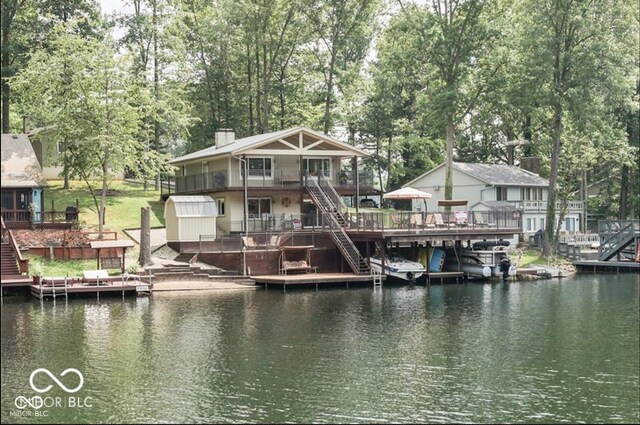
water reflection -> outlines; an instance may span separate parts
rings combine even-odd
[[[405,288],[306,290],[287,291],[158,293],[149,298],[73,300],[63,304],[5,301],[2,310],[2,418],[14,422],[327,422],[579,422],[638,421],[639,316],[638,282],[635,276],[598,278],[590,276],[560,281],[486,284],[434,285],[409,291]],[[94,397],[93,409],[52,411],[47,420],[9,417],[16,395],[29,392],[28,376],[38,366],[59,372],[70,366],[80,369],[86,377],[82,395]]]

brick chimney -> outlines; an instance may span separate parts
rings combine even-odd
[[[540,157],[522,157],[520,160],[520,168],[529,171],[538,175],[540,175],[541,167]]]
[[[215,136],[215,148],[219,148],[234,142],[235,140],[235,132],[231,129],[225,129],[221,128],[216,131]]]

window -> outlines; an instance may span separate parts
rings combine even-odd
[[[225,198],[217,198],[216,200],[218,216],[224,216],[225,214]]]
[[[545,218],[540,218],[540,229],[545,230]]]
[[[576,230],[576,219],[572,217],[567,217],[569,218],[565,218],[565,230],[571,232],[575,232]]]
[[[528,188],[521,188],[521,190],[522,200],[531,201],[537,201],[542,200],[542,188],[532,188],[526,187]]]
[[[271,206],[272,202],[270,197],[265,198],[261,197],[262,198],[248,198],[247,202],[248,206],[248,212],[249,218],[260,218],[264,214],[271,214]]]
[[[57,142],[56,145],[56,153],[58,154],[62,153],[63,149],[62,142]]]
[[[312,175],[317,175],[320,171],[324,177],[331,177],[331,162],[329,158],[305,158],[303,161],[303,170],[308,172]]]
[[[261,179],[266,178],[272,178],[272,158],[248,158],[248,168],[249,178],[257,178]],[[241,170],[243,166],[242,161],[240,163]]]
[[[208,162],[203,162],[202,165],[202,173],[205,174],[209,172],[209,166]]]
[[[14,210],[14,193],[12,192],[3,192],[5,191],[1,192],[1,205],[2,209]]]
[[[499,201],[506,201],[507,199],[507,187],[496,187],[496,200]]]
[[[181,176],[183,176],[183,177],[187,175],[186,168],[187,167],[183,165],[182,167],[181,165]]]
[[[536,231],[535,225],[536,219],[534,218],[527,218],[526,221],[526,231]]]

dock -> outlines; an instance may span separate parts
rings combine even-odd
[[[582,261],[575,261],[572,263],[579,271],[584,272],[593,271],[593,273],[600,271],[621,273],[619,272],[636,272],[640,271],[640,263],[631,261],[607,261],[587,260]]]
[[[69,295],[73,294],[94,295],[99,299],[100,293],[112,295],[118,294],[127,295],[147,295],[151,294],[153,287],[148,278],[144,280],[137,276],[135,279],[130,278],[126,280],[122,277],[112,278],[101,280],[94,282],[88,282],[80,278],[69,278],[59,277],[43,278],[40,284],[30,284],[30,290],[32,296],[39,299],[62,297],[68,298]]]
[[[373,286],[373,275],[368,274],[362,275],[357,275],[353,273],[307,273],[303,274],[275,275],[270,275],[250,276],[258,285],[265,285],[265,289],[270,285],[282,286],[284,290],[289,285],[315,285],[316,289],[323,284],[344,284],[348,287],[350,283],[369,283]],[[382,280],[386,277],[382,275]]]

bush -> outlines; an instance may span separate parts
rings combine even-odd
[[[29,266],[29,272],[30,276],[35,277],[33,276],[42,277],[43,275],[43,268],[41,263],[36,261],[35,263],[33,260]]]
[[[129,265],[126,270],[128,274],[137,274],[139,270],[139,266],[138,263],[133,263]]]

